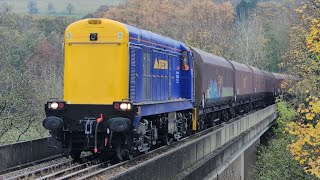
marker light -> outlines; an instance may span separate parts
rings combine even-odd
[[[59,103],[58,107],[60,108],[58,109],[63,109],[64,107],[64,103]]]
[[[119,109],[120,108],[120,104],[118,103],[114,103],[114,109]]]
[[[50,108],[53,109],[57,109],[59,107],[58,103],[54,102],[50,104]]]

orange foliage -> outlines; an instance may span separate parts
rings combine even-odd
[[[164,1],[158,0],[131,0],[126,4],[110,8],[104,13],[103,17],[112,19],[154,32],[171,37],[171,38],[185,42],[192,46],[195,46],[219,55],[224,54],[229,51],[230,38],[231,36],[234,19],[234,14],[232,5],[229,3],[215,3],[210,0],[205,0],[199,1],[195,0],[187,1],[180,1],[168,0]]]

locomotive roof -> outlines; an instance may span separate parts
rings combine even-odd
[[[203,60],[203,62],[208,64],[212,64],[223,67],[232,69],[233,71],[233,67],[231,63],[225,59],[221,57],[217,56],[214,55],[193,47],[190,48],[200,55],[202,60]]]
[[[130,25],[125,24],[129,32],[129,38],[131,43],[142,44],[149,46],[158,48],[179,53],[180,53],[185,50],[189,50],[189,48],[182,43],[180,42],[167,37],[162,36],[158,34],[148,31],[134,27]]]
[[[83,28],[87,28],[89,23],[89,21],[94,21],[98,22],[94,28],[100,28],[104,26],[109,22],[113,23],[116,26],[118,26],[125,29],[129,35],[129,37],[125,34],[124,38],[128,38],[130,43],[147,46],[177,53],[181,53],[181,51],[188,50],[190,49],[182,43],[180,42],[167,37],[162,36],[155,33],[134,27],[123,23],[108,19],[92,18],[89,19],[85,19],[72,23],[67,27],[66,31],[72,28],[73,27],[79,28],[79,27]]]

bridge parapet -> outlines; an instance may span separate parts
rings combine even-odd
[[[48,143],[49,139],[47,138],[40,138],[42,139],[37,139],[35,140],[16,143],[12,144],[2,145],[0,147],[0,172],[5,171],[10,168],[16,167],[20,165],[24,165],[28,163],[32,163],[32,162],[46,158],[54,157],[58,155],[59,155],[59,153],[57,149],[51,148],[48,147]]]

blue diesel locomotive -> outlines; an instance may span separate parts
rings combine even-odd
[[[65,32],[65,43],[64,100],[52,99],[45,104],[46,117],[43,122],[44,127],[50,130],[52,142],[61,142],[64,154],[78,160],[82,151],[88,151],[107,155],[115,152],[119,160],[131,158],[141,153],[145,153],[152,148],[161,144],[169,144],[195,132],[225,121],[237,115],[274,102],[276,78],[270,73],[260,71],[246,65],[226,60],[195,48],[190,48],[180,42],[140,29],[108,19],[84,19],[69,25]]]

